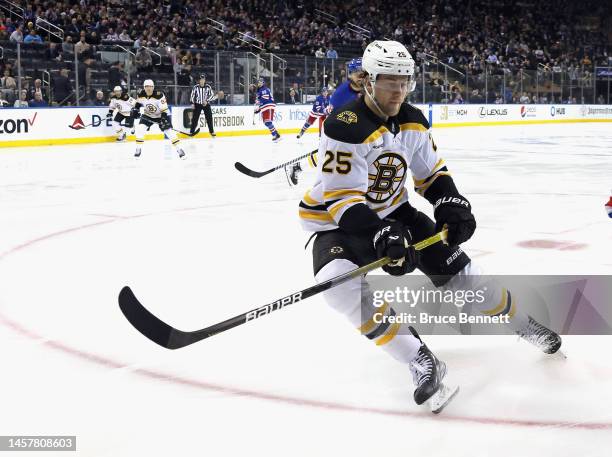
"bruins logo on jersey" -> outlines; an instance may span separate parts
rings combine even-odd
[[[145,112],[152,114],[156,113],[158,110],[157,106],[153,104],[148,103],[144,105]]]
[[[336,116],[337,119],[348,124],[355,123],[357,123],[358,119],[357,115],[354,112],[350,111],[343,111]]]
[[[390,199],[398,190],[402,188],[406,177],[407,165],[405,160],[401,155],[390,152],[383,152],[370,167],[368,176],[369,180],[368,187],[368,191],[365,198],[372,203],[383,203]]]

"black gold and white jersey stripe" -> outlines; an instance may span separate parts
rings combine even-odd
[[[337,228],[342,215],[353,205],[365,204],[378,214],[381,219],[387,216],[408,199],[406,185],[407,179],[412,178],[415,190],[422,195],[437,177],[449,174],[443,160],[437,156],[437,148],[432,138],[428,122],[420,110],[412,105],[403,104],[398,115],[385,122],[378,117],[368,108],[363,99],[358,99],[332,112],[325,122],[317,154],[317,172],[314,186],[306,192],[299,206],[300,219],[305,230],[318,232]]]

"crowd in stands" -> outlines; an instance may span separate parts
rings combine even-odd
[[[387,0],[383,3],[364,0],[329,0],[319,7],[323,13],[312,6],[281,0],[21,0],[25,15],[21,21],[0,13],[0,41],[21,42],[25,47],[47,42],[50,58],[61,61],[63,53],[76,52],[80,60],[95,59],[98,47],[105,44],[121,44],[134,50],[137,70],[145,71],[153,70],[154,57],[149,48],[172,50],[181,69],[204,64],[206,50],[263,50],[280,54],[305,55],[323,59],[349,58],[359,54],[370,39],[393,39],[406,43],[419,65],[450,65],[470,76],[489,75],[515,75],[521,71],[566,72],[578,79],[597,66],[612,65],[612,2],[560,0],[541,2],[534,0],[470,0]],[[39,18],[63,29],[64,43],[49,43],[54,38],[39,31],[36,25]],[[470,96],[457,84],[454,92],[447,87],[447,100],[459,103]],[[515,89],[512,96],[497,94],[502,101],[508,102],[523,96]],[[109,88],[122,81],[109,75]],[[8,69],[12,77],[12,68],[4,62],[0,71]],[[2,83],[1,93],[11,87]],[[450,86],[449,80],[440,84]],[[14,101],[21,103],[21,95]]]

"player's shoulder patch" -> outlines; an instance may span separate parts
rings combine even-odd
[[[330,138],[339,141],[351,144],[361,144],[374,132],[380,127],[381,122],[377,122],[366,112],[365,105],[362,100],[355,100],[333,110],[324,122],[324,132]]]
[[[427,131],[430,127],[429,123],[420,109],[407,103],[403,103],[397,116],[397,119],[402,130],[408,129],[410,130]]]
[[[162,91],[156,90],[153,95],[155,99],[160,99],[164,97],[164,93]]]

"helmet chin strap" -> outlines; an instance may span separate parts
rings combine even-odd
[[[389,117],[380,107],[377,102],[375,98],[375,82],[371,81],[370,80],[372,87],[372,93],[369,92],[365,83],[363,86],[364,90],[366,94],[370,99],[376,108],[382,116],[382,117],[387,118]]]

